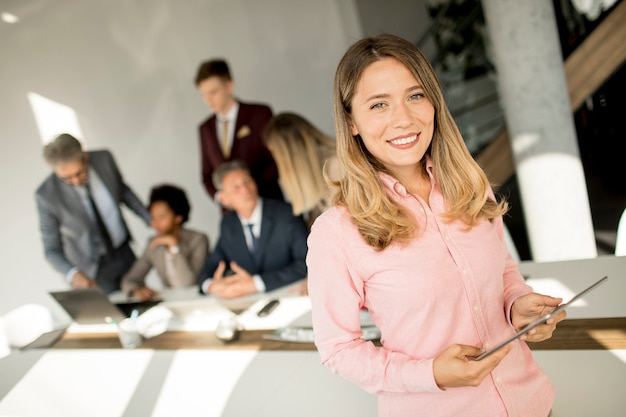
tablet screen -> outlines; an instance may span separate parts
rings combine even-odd
[[[476,360],[480,360],[490,355],[514,340],[520,337],[536,327],[544,323],[549,319],[568,307],[572,303],[607,280],[609,279],[606,275],[576,295],[566,303],[562,304],[550,313],[543,316],[525,327],[509,338],[489,350],[474,358]]]

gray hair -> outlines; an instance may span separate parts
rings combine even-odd
[[[224,177],[228,174],[234,171],[242,170],[250,174],[250,170],[248,166],[244,161],[240,160],[231,160],[223,163],[217,168],[213,171],[212,178],[213,184],[217,190],[222,190]]]
[[[65,133],[58,136],[44,147],[43,154],[44,159],[49,165],[54,166],[60,163],[73,162],[83,158],[84,153],[80,142],[72,135]]]

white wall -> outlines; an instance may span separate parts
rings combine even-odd
[[[0,23],[0,181],[2,185],[0,196],[0,258],[2,265],[0,284],[0,314],[25,303],[42,303],[58,314],[58,308],[47,294],[47,290],[65,287],[62,277],[49,266],[43,256],[33,192],[50,171],[41,158],[42,141],[27,94],[35,93],[75,110],[87,149],[108,148],[113,152],[129,185],[145,201],[152,186],[165,180],[186,188],[192,205],[190,226],[208,233],[213,244],[217,240],[218,211],[201,186],[197,126],[209,113],[194,87],[193,80],[198,63],[215,55],[226,58],[231,64],[237,93],[242,99],[268,102],[276,112],[288,110],[299,112],[328,133],[332,133],[332,81],[336,64],[348,45],[360,37],[361,28],[351,0],[185,0],[116,0],[98,1],[66,0],[2,0],[0,12],[8,11],[21,18],[17,24]],[[127,210],[126,218],[134,235],[136,252],[141,252],[151,231]]]

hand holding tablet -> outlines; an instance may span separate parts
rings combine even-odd
[[[480,360],[490,355],[521,336],[526,334],[538,326],[545,323],[548,320],[564,310],[575,301],[580,298],[588,292],[595,288],[606,281],[609,277],[605,276],[593,284],[577,294],[566,303],[562,304],[550,313],[543,316],[529,324],[512,336],[489,350],[474,358],[476,360]]]

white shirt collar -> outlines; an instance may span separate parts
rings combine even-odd
[[[222,122],[228,120],[229,122],[236,121],[239,108],[239,102],[235,101],[235,103],[233,106],[226,115],[218,115],[218,121]]]
[[[259,197],[256,205],[254,209],[250,218],[245,218],[241,215],[237,214],[242,225],[254,224],[255,228],[260,227],[262,218],[262,211],[263,201],[261,197]]]

